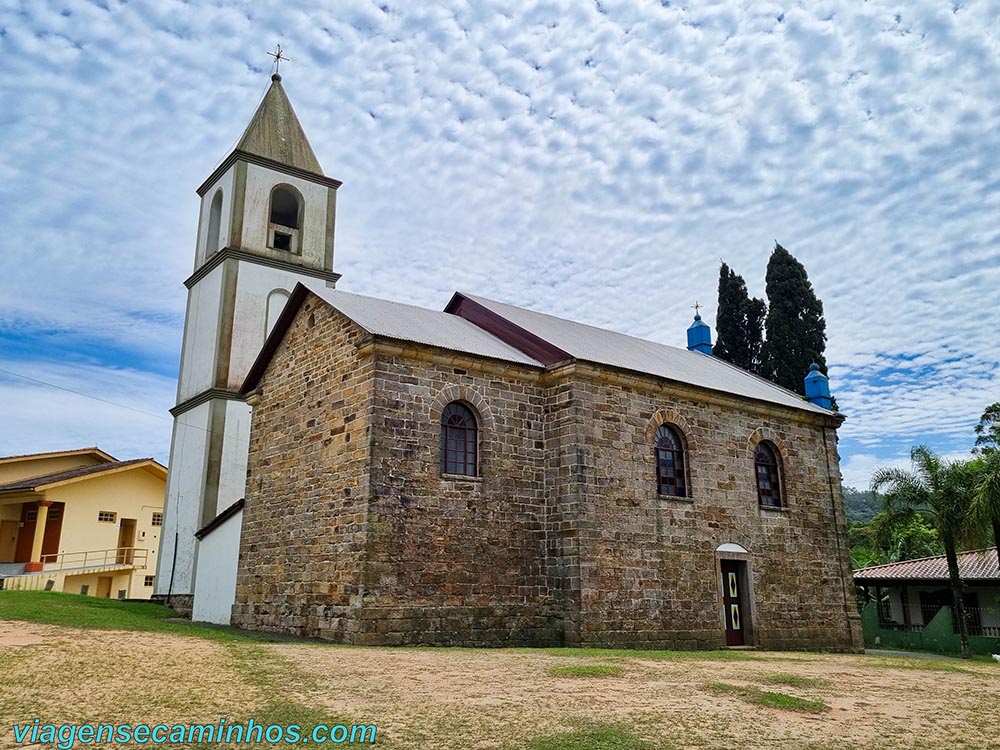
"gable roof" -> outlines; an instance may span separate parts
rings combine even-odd
[[[883,581],[949,581],[949,575],[946,556],[937,556],[873,566],[856,570],[853,575],[856,583]],[[996,547],[958,553],[959,573],[964,580],[991,580],[1000,582],[1000,569],[998,565]]]
[[[95,446],[59,451],[7,456],[0,457],[0,463],[16,462],[21,461],[39,460],[60,457],[67,457],[77,455],[91,455],[103,462],[113,462],[117,460],[109,454]]]
[[[541,362],[527,355],[466,319],[448,313],[396,302],[334,290],[319,284],[308,284],[299,282],[296,286],[244,382],[242,392],[247,393],[257,386],[269,361],[307,295],[312,293],[371,334],[400,341],[416,343],[528,366],[543,367]]]
[[[107,463],[80,467],[15,481],[0,485],[0,493],[15,492],[28,492],[48,489],[57,486],[92,478],[96,476],[116,473],[130,468],[144,468],[157,475],[161,475],[165,480],[167,468],[151,458],[140,458],[124,461],[114,461]]]
[[[830,416],[842,416],[807,401],[799,395],[713,356],[678,348],[464,293],[456,293],[446,309],[461,315],[475,315],[474,307],[478,306],[550,346],[555,357],[560,351],[575,359],[620,368],[721,392]],[[470,311],[469,301],[474,303]]]
[[[279,75],[273,75],[271,85],[259,105],[235,149],[316,174],[322,175],[323,171],[285,92]]]

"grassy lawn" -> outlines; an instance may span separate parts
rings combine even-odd
[[[583,649],[505,649],[361,648],[273,637],[185,623],[162,607],[43,592],[0,592],[0,748],[15,747],[11,726],[17,722],[88,723],[243,723],[315,725],[375,724],[379,727],[375,747],[403,750],[469,749],[526,750],[666,750],[688,748],[925,749],[1000,750],[996,713],[1000,668],[995,662],[750,651],[684,652]],[[231,747],[234,743],[207,743],[205,747]],[[362,747],[350,742],[322,746]]]

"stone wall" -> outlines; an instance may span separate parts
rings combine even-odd
[[[369,496],[370,419],[373,389],[373,362],[357,352],[364,332],[339,313],[310,296],[288,330],[262,380],[259,395],[250,398],[253,409],[246,495],[233,624],[251,629],[281,631],[343,640],[349,637],[351,627],[345,614],[360,603]]]
[[[368,633],[366,642],[499,645],[560,643],[560,625],[545,570],[545,498],[544,390],[538,383],[541,370],[457,355],[443,355],[429,349],[378,344],[375,353],[371,503],[365,571],[364,622],[376,620],[388,637]],[[440,422],[443,408],[453,401],[463,402],[475,412],[479,427],[479,477],[443,475],[440,470]]]
[[[282,630],[362,644],[577,645],[688,648],[719,647],[724,642],[717,546],[732,542],[749,550],[751,592],[744,606],[753,643],[770,648],[858,649],[861,644],[839,488],[833,422],[820,417],[579,363],[547,371],[369,337],[328,306],[309,298],[266,371],[254,408],[247,495],[234,622],[248,628]],[[455,399],[475,409],[481,430],[478,478],[441,476],[439,463],[440,411]],[[688,444],[690,499],[670,498],[656,494],[653,433],[663,421],[674,425]],[[773,442],[781,452],[787,507],[778,511],[758,506],[752,455],[761,438]]]
[[[716,550],[722,543],[735,543],[750,551],[751,601],[743,604],[753,610],[754,643],[769,648],[826,648],[852,650],[860,646],[860,627],[853,594],[833,429],[819,425],[807,413],[794,420],[787,410],[717,398],[649,378],[630,377],[600,367],[570,366],[563,375],[565,396],[576,408],[578,427],[570,442],[575,445],[579,494],[580,599],[580,641],[589,645],[688,648],[718,647],[724,643]],[[673,425],[685,439],[689,469],[689,499],[657,495],[653,443],[655,429],[664,422]],[[773,442],[782,456],[786,508],[768,510],[757,503],[753,452],[761,438]],[[566,489],[554,486],[556,497]]]

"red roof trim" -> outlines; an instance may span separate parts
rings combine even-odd
[[[541,362],[547,367],[573,358],[570,354],[456,291],[443,312],[462,317],[528,356]]]

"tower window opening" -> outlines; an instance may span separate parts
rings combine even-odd
[[[271,207],[271,223],[293,229],[298,229],[299,209],[299,202],[297,197],[290,189],[283,187],[277,187],[272,194]]]
[[[271,194],[269,219],[268,244],[272,249],[295,254],[299,253],[299,236],[302,219],[302,198],[292,187],[285,185],[279,185],[273,189]]]
[[[291,251],[292,239],[292,235],[278,231],[274,231],[273,246],[276,249],[286,251]]]
[[[221,230],[221,220],[223,195],[222,190],[217,190],[212,200],[210,207],[208,232],[207,237],[207,255],[211,255],[215,253],[219,250]]]

